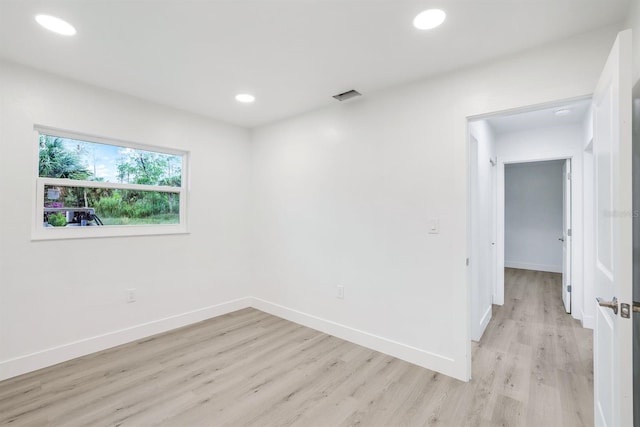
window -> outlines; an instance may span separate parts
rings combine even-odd
[[[186,152],[94,137],[48,128],[36,126],[38,141],[38,167],[36,191],[36,217],[32,238],[45,239],[184,233],[186,229],[186,175],[188,154]]]

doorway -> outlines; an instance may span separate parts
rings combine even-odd
[[[555,126],[530,132],[526,129],[514,132],[508,145],[496,142],[498,181],[504,180],[504,163],[521,161],[522,156],[570,158],[572,182],[571,201],[575,208],[571,212],[571,235],[574,250],[570,254],[573,279],[571,306],[571,316],[582,321],[582,326],[594,329],[592,380],[584,385],[593,384],[594,395],[595,425],[638,425],[638,420],[634,423],[634,411],[640,412],[634,399],[634,377],[638,371],[633,369],[633,335],[631,306],[635,305],[632,293],[634,255],[634,231],[637,201],[633,196],[635,178],[631,164],[637,150],[632,149],[632,110],[629,95],[631,91],[631,29],[618,34],[594,91],[592,103],[587,101],[587,109],[593,109],[576,128],[577,143],[565,134],[562,142],[574,141],[568,145],[548,144],[563,126]],[[504,268],[504,231],[498,218],[498,252],[497,261],[499,274]],[[504,305],[504,275],[498,274],[494,302]],[[472,217],[477,213],[469,202],[468,221],[470,250],[475,248]],[[571,115],[571,110],[555,102],[549,112],[559,117]],[[473,121],[487,121],[506,118],[503,113],[469,118],[469,130]],[[525,114],[521,110],[505,116],[520,116],[510,124],[521,123]],[[476,285],[477,279],[471,270],[469,277],[471,288]],[[546,107],[527,109],[531,113],[543,112]],[[471,181],[477,177],[469,175],[469,193],[473,192]],[[504,199],[504,192],[497,197],[498,203]],[[589,295],[598,295],[597,304]],[[577,215],[591,210],[593,214]],[[495,190],[501,191],[500,181]],[[498,217],[505,214],[497,209]]]
[[[562,298],[566,311],[588,328],[593,328],[594,310],[593,304],[585,304],[585,298],[590,298],[593,291],[585,287],[583,257],[584,242],[583,211],[584,184],[583,157],[592,138],[590,116],[590,98],[585,97],[529,108],[477,117],[469,118],[470,204],[469,220],[470,236],[471,328],[473,340],[477,340],[479,335],[473,334],[474,328],[482,319],[473,308],[478,302],[473,296],[481,293],[486,285],[490,290],[492,304],[504,305],[504,267],[530,268],[534,270],[565,272]],[[553,235],[554,249],[558,256],[553,270],[533,265],[512,265],[505,252],[505,170],[515,165],[536,162],[556,162],[558,179],[555,192],[562,204],[559,208],[561,224]],[[473,200],[477,185],[486,185],[479,174],[479,168],[483,165],[490,165],[494,176],[491,190],[486,192],[494,200],[488,204],[490,209],[483,214],[481,203]],[[487,285],[474,265],[474,258],[477,264],[490,259],[493,271]],[[490,155],[478,160],[473,157],[478,155],[474,143],[481,147],[483,139]],[[489,244],[478,236],[478,229],[492,230]],[[482,221],[483,216],[491,220]],[[483,259],[482,250],[487,254]]]
[[[505,164],[504,191],[504,215],[505,255],[504,264],[506,268],[511,268],[562,274],[562,300],[567,314],[571,311],[571,180],[570,172],[571,159],[552,160]]]

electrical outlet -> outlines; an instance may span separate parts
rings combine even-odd
[[[338,285],[337,288],[337,298],[340,299],[344,299],[344,286],[340,285]]]
[[[128,303],[132,303],[136,301],[136,288],[126,289],[126,302]]]

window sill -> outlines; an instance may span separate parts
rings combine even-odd
[[[131,226],[98,226],[76,227],[42,227],[32,230],[31,237],[31,241],[58,240],[95,238],[124,237],[147,236],[172,235],[181,234],[191,234],[185,225],[133,225]]]

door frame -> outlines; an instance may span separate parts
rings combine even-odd
[[[572,259],[574,285],[572,289],[572,303],[576,310],[572,310],[572,317],[581,320],[583,327],[593,329],[593,323],[591,318],[585,320],[584,301],[585,290],[582,283],[582,277],[584,270],[583,250],[588,242],[584,240],[585,229],[582,220],[584,179],[583,175],[582,154],[590,141],[583,141],[582,147],[574,151],[564,148],[545,156],[530,156],[507,158],[496,157],[497,164],[496,169],[495,203],[496,229],[495,268],[493,298],[493,304],[504,305],[504,164],[563,159],[571,158],[574,166],[573,176],[572,201],[573,244]],[[518,114],[556,107],[580,101],[592,99],[593,94],[555,100],[547,102],[502,110],[467,116],[467,174],[468,178],[467,205],[467,258],[473,255],[471,236],[471,218],[474,213],[471,206],[471,187],[472,171],[469,156],[471,152],[471,140],[470,123],[496,116]],[[471,276],[473,270],[469,270],[467,277],[469,293],[469,303],[467,311],[471,320],[471,288],[478,279]],[[471,365],[471,358],[468,358],[469,368]],[[590,135],[584,135],[590,140]],[[468,335],[471,337],[471,328]]]
[[[471,130],[470,125],[468,138],[469,142],[469,165],[468,184],[469,188],[468,245],[469,258],[475,260],[469,263],[470,297],[469,311],[470,317],[470,336],[472,341],[479,341],[492,317],[492,310],[495,279],[496,252],[495,247],[496,236],[494,232],[497,226],[495,212],[496,183],[494,157],[492,152],[489,157],[480,160],[480,151],[479,146],[481,139],[485,145],[488,139],[492,139],[492,136],[485,134],[486,130],[482,131],[478,129]],[[489,178],[490,182],[490,188],[484,190],[490,191],[491,199],[487,204],[490,212],[480,208],[480,181],[481,172],[480,161],[491,163]],[[491,226],[488,239],[480,238],[485,236],[481,236],[479,218],[483,213],[487,214]],[[473,295],[483,294],[483,303],[482,307],[474,306]],[[489,240],[493,243],[488,254],[488,258],[484,259],[480,252],[487,251]],[[487,262],[489,266],[484,269],[480,267],[481,260]],[[490,284],[490,288],[486,288],[487,283]],[[488,280],[482,282],[482,277]]]
[[[571,216],[573,212],[572,197],[572,170],[571,159],[566,159],[563,164],[563,174],[562,178],[563,194],[563,206],[562,255],[562,298],[566,313],[571,313],[573,296],[570,289],[572,280],[572,262],[571,258],[573,241],[572,233],[571,233],[573,225]],[[584,161],[583,163],[583,171],[584,169]]]
[[[497,225],[497,244],[498,248],[497,253],[497,277],[495,293],[496,293],[496,300],[504,304],[504,283],[505,253],[504,254],[505,243],[505,165],[510,164],[524,164],[528,163],[561,160],[570,160],[573,165],[575,156],[559,155],[541,156],[529,156],[505,158],[498,158],[497,173],[496,219]],[[576,222],[578,215],[578,211],[583,211],[575,208],[576,199],[572,193],[570,201],[571,209],[571,219],[572,227]],[[576,265],[575,250],[572,250],[570,262],[575,270],[578,268],[582,269],[582,259],[578,265]],[[576,245],[573,236],[578,234],[573,227],[572,230],[572,245]],[[573,304],[573,291],[570,299]],[[563,205],[563,215],[565,214]],[[579,230],[581,234],[583,230]]]

